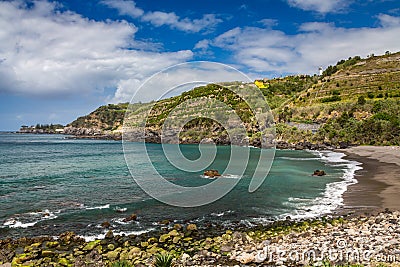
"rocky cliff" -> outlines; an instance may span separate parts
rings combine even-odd
[[[321,76],[298,75],[281,78],[257,80],[255,83],[267,101],[272,110],[276,125],[277,145],[283,148],[306,148],[345,147],[352,144],[400,145],[400,53],[388,53],[382,56],[371,56],[365,59],[358,56],[339,61],[335,66],[329,66]],[[229,86],[254,86],[254,84],[226,83],[222,85],[212,84],[195,88],[178,96],[161,100],[155,103],[140,103],[129,105],[125,103],[116,105],[112,104],[100,107],[91,113],[72,122],[64,129],[64,133],[84,137],[120,139],[125,119],[125,130],[133,141],[143,139],[149,142],[159,142],[163,141],[184,143],[213,142],[217,144],[230,144],[226,130],[220,123],[205,117],[198,112],[201,107],[214,113],[219,110],[214,106],[206,106],[210,99],[221,101],[235,111],[245,125],[247,134],[244,138],[252,145],[259,146],[261,142],[259,128],[252,112],[243,100],[229,90]],[[170,137],[168,131],[161,135],[161,130],[166,119],[171,116],[173,110],[178,110],[180,115],[174,117],[174,123],[179,126],[188,116],[198,117],[186,122],[182,128],[178,139]],[[185,103],[190,99],[203,99],[189,105]],[[146,123],[145,136],[139,129]],[[222,116],[219,121],[227,121]],[[125,114],[128,109],[128,114],[125,118]]]

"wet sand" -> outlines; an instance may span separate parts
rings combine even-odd
[[[344,195],[344,210],[351,211],[358,213],[373,212],[388,208],[392,210],[400,210],[400,147],[387,147],[365,146],[361,146],[340,150],[347,155],[347,159],[361,162],[363,169],[356,172],[357,184],[349,186],[348,190]]]

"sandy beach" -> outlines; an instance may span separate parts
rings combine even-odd
[[[361,162],[363,169],[356,172],[357,184],[350,186],[344,196],[345,209],[360,211],[365,212],[388,208],[392,210],[400,210],[400,147],[396,147],[390,146],[386,147],[368,146],[359,146],[341,150],[347,155],[347,159]]]

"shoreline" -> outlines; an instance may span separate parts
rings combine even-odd
[[[66,232],[57,237],[43,237],[0,240],[0,267],[21,266],[93,266],[104,267],[125,263],[127,267],[136,267],[153,266],[156,255],[168,253],[172,258],[176,266],[333,266],[347,264],[362,264],[362,266],[391,266],[400,262],[400,253],[396,245],[400,240],[400,212],[387,210],[373,215],[344,216],[326,217],[296,221],[292,220],[279,221],[267,226],[242,229],[228,229],[222,233],[211,235],[193,224],[182,225],[178,224],[161,227],[160,231],[138,235],[115,235],[110,230],[104,239],[98,239],[88,242],[71,232]]]
[[[384,255],[397,254],[390,246],[393,239],[400,242],[400,212],[381,212],[387,208],[400,211],[400,195],[397,190],[400,186],[400,154],[400,150],[391,151],[391,147],[354,147],[349,149],[332,150],[346,154],[343,159],[360,162],[363,169],[355,171],[356,184],[349,185],[343,196],[343,206],[328,214],[309,219],[293,220],[281,220],[265,226],[226,228],[220,232],[197,228],[196,224],[185,225],[173,224],[161,226],[157,230],[139,235],[115,235],[109,232],[104,239],[87,242],[72,233],[61,234],[59,238],[49,237],[20,238],[16,240],[0,240],[0,266],[12,266],[4,264],[13,262],[14,266],[31,262],[39,265],[33,266],[47,266],[50,262],[64,266],[86,266],[84,262],[101,263],[97,266],[107,266],[111,262],[126,260],[137,266],[145,266],[153,262],[155,254],[165,251],[172,253],[176,261],[176,266],[204,266],[249,264],[272,263],[261,257],[264,247],[278,248],[290,251],[293,244],[300,246],[306,251],[317,248],[329,241],[329,248],[337,249],[338,242],[342,241],[354,249],[361,244],[366,246],[372,242],[376,245],[388,244]],[[284,265],[303,266],[304,261],[290,261],[284,258],[279,261],[271,260],[276,266]],[[360,239],[360,243],[353,241]]]
[[[336,151],[346,153],[345,159],[361,162],[363,169],[356,171],[355,176],[358,183],[349,186],[347,191],[343,194],[344,202],[344,209],[349,211],[354,210],[357,214],[364,213],[376,212],[387,208],[393,210],[400,210],[400,151],[399,147],[360,146],[359,146]]]

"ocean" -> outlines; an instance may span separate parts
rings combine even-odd
[[[247,192],[251,178],[247,175],[255,165],[251,163],[259,156],[260,149],[251,147],[250,162],[245,173],[233,190],[222,198],[210,204],[192,208],[173,207],[158,201],[147,195],[134,181],[125,162],[121,141],[69,139],[62,135],[40,135],[0,133],[0,238],[47,235],[56,236],[63,232],[72,231],[89,240],[103,237],[108,230],[101,227],[102,222],[108,221],[114,234],[138,234],[150,231],[158,227],[160,221],[165,220],[178,223],[189,222],[196,223],[200,228],[218,224],[226,226],[266,224],[289,216],[293,219],[309,218],[328,214],[343,206],[342,196],[348,186],[357,182],[354,176],[355,171],[361,168],[359,163],[343,159],[344,154],[330,151],[305,151],[277,150],[270,172],[258,190],[252,193]],[[147,149],[154,154],[157,167],[170,182],[187,186],[196,186],[210,182],[201,171],[188,173],[172,166],[165,157],[159,156],[163,154],[162,146],[158,144],[147,144]],[[225,166],[229,156],[229,146],[219,146],[212,167]],[[199,152],[197,145],[181,145],[180,149],[185,156],[196,158]],[[325,170],[327,176],[317,177],[311,175],[315,169]],[[137,215],[137,220],[129,222],[123,220],[133,213]],[[134,175],[144,175],[144,171],[139,167],[132,170]],[[139,144],[131,143],[130,147],[134,151]],[[138,153],[138,162],[144,156]]]

